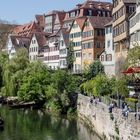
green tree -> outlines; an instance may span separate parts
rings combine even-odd
[[[125,63],[125,67],[128,68],[130,66],[137,66],[140,62],[140,47],[137,43],[134,47],[135,48],[133,48],[128,51],[128,55]]]
[[[85,68],[84,74],[84,78],[87,80],[89,80],[93,78],[97,75],[100,74],[104,74],[104,67],[101,63],[100,61],[96,61],[91,64],[89,66],[86,70]]]
[[[129,90],[127,86],[127,80],[124,78],[119,78],[121,79],[116,79],[115,82],[112,86],[112,92],[116,94],[121,95],[125,97],[127,97],[129,94]]]
[[[73,50],[74,44],[75,43],[71,42],[70,41],[69,46],[67,50],[67,59],[66,57],[67,65],[67,69],[71,71],[72,73],[73,68],[73,64],[75,60],[74,53],[74,48]]]
[[[88,81],[87,81],[81,85],[81,87],[84,91],[85,93],[86,91],[87,95],[92,96],[90,95],[98,96],[102,96],[107,95],[112,93],[112,88],[111,84],[112,84],[111,80],[109,78],[102,74],[100,74],[98,75],[92,79]]]
[[[7,93],[4,93],[8,96],[17,95],[17,92],[19,88],[20,84],[24,74],[24,71],[29,64],[28,53],[28,51],[24,48],[20,49],[19,48],[15,56],[11,59],[5,64],[3,69],[4,69],[3,75],[3,79],[5,88],[5,92]]]
[[[46,88],[50,83],[50,73],[46,66],[39,62],[35,62],[30,64],[29,64],[24,73],[23,79],[22,79],[19,90],[18,91],[18,95],[22,100],[29,101],[41,101],[46,99]]]

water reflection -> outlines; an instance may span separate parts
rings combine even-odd
[[[73,120],[70,121],[64,118],[56,117],[53,116],[49,114],[44,115],[44,113],[40,111],[19,110],[10,110],[6,107],[1,107],[0,110],[1,114],[5,120],[4,131],[0,131],[0,139],[3,140],[98,140],[100,139],[83,124],[77,121]]]

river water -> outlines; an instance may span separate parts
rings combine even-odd
[[[100,140],[98,136],[93,132],[84,124],[76,120],[69,120],[65,118],[61,117],[53,117],[55,116],[49,114],[45,114],[41,111],[37,110],[34,111],[21,109],[19,110],[12,110],[7,107],[6,107],[1,106],[0,109],[1,116],[3,117],[5,122],[4,126],[4,130],[0,130],[0,140]]]

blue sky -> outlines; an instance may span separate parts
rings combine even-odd
[[[5,20],[7,20],[11,22],[15,22],[21,24],[29,22],[33,20],[34,20],[34,15],[37,14],[42,14],[52,10],[64,10],[66,11],[71,9],[78,3],[84,2],[86,0],[1,0],[0,9],[0,19]],[[110,0],[101,0],[104,1],[112,1]]]

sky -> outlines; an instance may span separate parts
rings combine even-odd
[[[64,11],[70,10],[75,7],[76,4],[84,2],[86,0],[1,0],[0,9],[0,18],[1,20],[5,20],[13,23],[22,24],[27,23],[34,20],[36,18],[34,18],[36,14],[43,14],[48,12],[52,10],[66,10]],[[99,0],[102,1],[112,1],[110,0]]]

